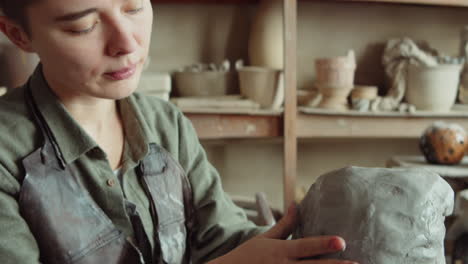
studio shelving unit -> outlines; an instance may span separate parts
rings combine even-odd
[[[436,115],[420,113],[415,115],[403,114],[381,114],[377,116],[373,114],[345,113],[329,112],[321,110],[305,110],[297,106],[297,16],[298,0],[284,0],[284,22],[285,94],[284,112],[278,114],[206,113],[187,113],[202,140],[217,139],[259,139],[280,138],[283,143],[283,160],[284,164],[283,181],[283,199],[285,207],[293,201],[295,197],[297,170],[297,142],[302,139],[319,138],[416,138],[420,136],[421,131],[433,122],[442,118],[450,122],[456,122],[468,128],[468,114],[462,113],[458,114]],[[326,2],[335,2],[343,4],[350,4],[356,2],[374,4],[421,5],[461,7],[468,7],[468,0],[302,0],[298,3],[303,1]],[[205,3],[227,4],[246,3],[255,4],[259,1],[250,0],[153,0],[154,3],[178,3],[182,4]]]

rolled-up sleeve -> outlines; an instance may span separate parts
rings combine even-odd
[[[34,264],[39,263],[39,251],[37,243],[28,226],[25,220],[21,217],[17,200],[19,195],[20,188],[20,184],[4,167],[0,165],[0,259],[2,264]]]
[[[203,263],[225,254],[252,237],[266,231],[268,227],[261,227],[257,226],[247,219],[245,212],[234,204],[222,188],[220,177],[217,171],[210,163],[203,148],[199,142],[196,132],[189,120],[181,114],[179,120],[179,154],[179,161],[187,173],[193,190],[196,220],[194,240],[192,246],[192,254],[194,263]]]

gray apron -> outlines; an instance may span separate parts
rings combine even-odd
[[[169,264],[190,263],[190,245],[193,223],[193,209],[192,192],[189,181],[180,165],[171,156],[167,151],[155,144],[150,144],[149,152],[136,169],[138,176],[151,204],[151,213],[155,227],[155,238],[148,238],[144,232],[142,222],[135,207],[132,203],[125,201],[127,212],[133,226],[135,238],[126,237],[94,201],[79,179],[76,163],[65,164],[59,147],[42,115],[36,106],[29,87],[26,88],[25,98],[32,115],[43,135],[44,145],[22,160],[26,173],[20,192],[19,203],[21,214],[28,224],[39,246],[40,252],[40,261],[46,264],[57,264],[72,263],[81,264],[160,263]],[[155,251],[151,252],[149,239],[155,239]]]

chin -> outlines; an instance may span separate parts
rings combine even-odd
[[[130,87],[126,86],[128,87],[121,87],[123,88],[113,90],[110,95],[111,99],[117,100],[122,99],[128,97],[135,92],[135,91],[137,87],[138,86]]]
[[[132,78],[127,80],[119,81],[115,83],[110,84],[107,88],[106,86],[106,91],[103,97],[110,99],[117,100],[125,98],[129,96],[136,91],[139,81],[139,76],[135,76]]]

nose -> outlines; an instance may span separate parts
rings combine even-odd
[[[117,57],[122,56],[133,53],[137,48],[138,44],[133,31],[132,26],[124,22],[116,21],[109,29],[109,35],[107,47],[107,52],[109,56],[113,57]]]

